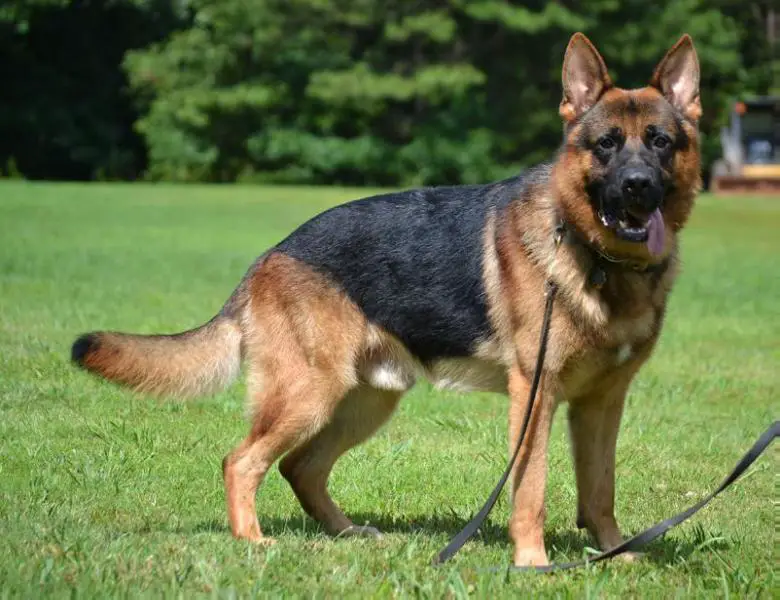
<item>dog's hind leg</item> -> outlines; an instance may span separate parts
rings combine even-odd
[[[249,403],[254,416],[250,434],[223,462],[229,521],[233,536],[259,542],[269,541],[261,533],[255,509],[255,497],[258,487],[269,468],[282,455],[312,440],[332,419],[340,402],[358,382],[355,361],[365,341],[366,319],[351,302],[325,279],[298,261],[279,254],[269,256],[249,283],[249,299],[241,321],[244,333],[244,353],[248,361]]]
[[[254,399],[260,406],[256,415],[249,436],[222,462],[229,520],[234,537],[261,543],[273,542],[261,534],[255,507],[256,492],[269,468],[286,452],[310,440],[330,418],[343,390],[334,390],[311,384],[289,385],[296,393],[290,394],[278,389],[271,394],[263,393],[254,394]],[[316,380],[318,376],[309,376]]]
[[[291,485],[303,508],[311,517],[320,522],[334,535],[379,535],[379,531],[372,527],[354,525],[332,500],[327,491],[327,480],[336,461],[342,454],[367,439],[384,424],[393,412],[401,396],[401,392],[380,390],[364,384],[349,392],[338,406],[330,423],[308,442],[288,454],[280,464],[280,471]]]

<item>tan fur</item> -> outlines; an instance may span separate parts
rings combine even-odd
[[[603,549],[610,549],[620,544],[623,540],[614,516],[615,449],[619,426],[628,387],[637,371],[648,356],[655,339],[641,345],[639,351],[625,363],[616,363],[609,377],[601,377],[588,387],[583,387],[579,395],[570,405],[568,417],[570,428],[578,492],[577,524],[581,527],[587,527]]]
[[[92,333],[94,347],[83,359],[83,367],[105,378],[127,386],[137,391],[159,396],[190,398],[215,392],[227,386],[237,377],[240,371],[241,357],[240,345],[241,335],[238,325],[227,317],[219,316],[200,328],[180,334],[147,336],[108,332]]]
[[[506,393],[507,387],[507,377],[505,368],[499,363],[493,361],[476,358],[455,358],[435,361],[426,372],[427,377],[437,389],[448,389],[465,392],[470,391],[484,391],[500,393]]]
[[[376,389],[366,385],[361,385],[349,392],[339,404],[331,420],[317,435],[284,458],[280,465],[280,471],[289,482],[305,511],[313,518],[321,522],[331,533],[345,535],[364,534],[379,535],[374,528],[354,525],[334,503],[327,493],[327,479],[333,466],[340,455],[369,437],[388,419],[396,407],[401,396],[399,392]]]
[[[567,142],[552,169],[551,181],[526,191],[530,199],[512,203],[501,215],[489,214],[484,232],[482,263],[484,288],[492,334],[478,343],[471,356],[420,363],[400,340],[369,320],[333,281],[293,258],[274,251],[260,259],[218,317],[199,329],[177,336],[146,337],[99,333],[79,359],[87,369],[145,392],[192,395],[220,388],[236,375],[242,354],[248,370],[248,407],[252,423],[248,437],[222,462],[229,520],[233,536],[266,544],[255,510],[255,494],[269,468],[284,455],[279,467],[306,511],[336,535],[376,535],[374,528],[354,525],[327,494],[327,481],[337,457],[373,434],[390,417],[402,395],[422,376],[440,387],[508,392],[509,398],[509,445],[513,449],[527,408],[529,385],[536,361],[547,281],[558,285],[543,376],[527,435],[512,473],[513,512],[508,529],[515,545],[514,563],[520,565],[548,563],[543,534],[547,449],[551,422],[558,404],[567,402],[578,490],[578,523],[588,528],[602,548],[611,548],[623,540],[614,517],[615,444],[627,388],[658,340],[668,295],[678,273],[678,233],[687,220],[700,184],[696,124],[684,123],[691,144],[675,156],[675,192],[664,200],[666,243],[661,257],[650,256],[645,245],[622,241],[600,223],[586,193],[588,181],[596,169],[590,152]],[[691,105],[685,113],[695,115],[699,97],[691,98],[691,81],[683,69],[691,65],[692,47],[682,40],[666,57],[649,88],[626,90],[613,87],[602,59],[584,36],[578,35],[571,42],[564,67],[564,99],[560,107],[564,120],[572,121],[594,102],[604,103],[607,125],[620,125],[632,145],[650,122],[650,108],[629,115],[628,104],[647,107],[673,92]],[[607,266],[604,287],[593,287],[589,278],[600,253],[623,262]],[[669,266],[660,275],[649,274],[643,269],[664,260]],[[555,244],[555,228],[562,220],[568,227],[560,244]],[[569,140],[581,133],[576,123],[569,130]]]
[[[509,533],[515,545],[514,563],[518,565],[546,565],[547,561],[543,533],[543,529],[546,512],[544,504],[547,452],[550,429],[556,406],[551,378],[546,377],[542,380],[533,412],[530,417],[526,438],[512,472],[510,492],[514,506],[509,525]],[[509,452],[514,450],[527,407],[530,382],[524,370],[516,366],[510,371],[509,390],[510,395],[509,422]]]
[[[282,455],[309,442],[332,422],[342,398],[358,385],[357,357],[367,342],[368,323],[360,311],[322,276],[297,261],[280,254],[271,254],[248,281],[249,300],[245,314],[245,347],[250,372],[248,401],[254,416],[250,434],[237,449],[224,460],[223,467],[230,525],[234,536],[259,542],[264,541],[255,510],[256,491],[270,466]],[[320,507],[331,502],[324,498],[308,498],[316,492],[299,491],[311,506]],[[324,514],[333,515],[332,509],[324,510]],[[318,493],[325,494],[324,488],[317,487]]]
[[[497,250],[500,258],[502,289],[512,291],[495,300],[503,303],[502,309],[492,308],[493,313],[515,324],[516,367],[511,373],[510,439],[517,437],[518,422],[525,412],[528,379],[533,368],[533,336],[540,328],[542,306],[539,289],[546,276],[560,286],[553,317],[546,369],[529,432],[529,442],[521,449],[521,460],[515,471],[515,505],[509,528],[515,544],[515,564],[547,564],[542,532],[545,476],[543,467],[550,422],[558,402],[568,402],[578,488],[578,521],[589,529],[603,549],[611,548],[623,541],[614,518],[614,481],[615,443],[625,395],[633,376],[648,357],[658,337],[667,297],[678,271],[676,234],[685,224],[700,186],[696,128],[689,122],[683,125],[691,141],[687,150],[679,151],[675,157],[674,172],[676,192],[665,199],[663,217],[666,223],[666,244],[661,257],[651,258],[643,244],[624,243],[600,223],[587,199],[586,185],[595,167],[591,153],[567,143],[553,169],[552,190],[540,190],[534,202],[514,207],[509,217],[497,231]],[[613,267],[602,290],[589,286],[587,277],[594,265],[592,257],[571,234],[571,227],[558,248],[553,241],[554,225],[562,219],[600,251],[641,269],[664,259],[670,264],[659,280],[626,267]],[[630,118],[623,107],[633,100],[639,105],[661,101],[661,92],[653,87],[629,91],[613,88],[605,75],[602,102],[615,108],[613,112],[629,143],[635,143],[650,121],[646,113]],[[567,107],[563,118],[571,117],[572,107]],[[579,133],[576,127],[570,133],[570,140]],[[516,232],[524,232],[520,242]]]

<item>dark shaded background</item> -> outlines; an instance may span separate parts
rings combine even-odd
[[[389,0],[19,0],[0,3],[0,171],[6,175],[40,179],[140,179],[188,181],[260,181],[363,185],[415,185],[486,181],[544,159],[559,143],[560,66],[565,45],[573,31],[582,30],[599,46],[619,86],[644,85],[657,61],[684,31],[694,36],[703,70],[703,148],[707,166],[720,155],[718,133],[735,98],[780,91],[779,12],[771,0],[747,1],[717,0],[531,0],[523,3],[492,0],[449,0],[404,2]]]

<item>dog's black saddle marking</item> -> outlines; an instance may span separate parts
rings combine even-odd
[[[425,362],[440,358],[472,355],[477,342],[490,334],[482,272],[485,227],[490,211],[501,211],[511,200],[521,197],[528,174],[487,185],[441,187],[386,194],[354,201],[328,210],[305,223],[275,248],[325,273],[364,311],[368,318],[399,338],[416,357]]]

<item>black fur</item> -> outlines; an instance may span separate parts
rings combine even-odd
[[[71,351],[71,360],[78,365],[82,367],[84,366],[84,360],[87,355],[88,354],[97,350],[99,346],[99,339],[97,335],[90,333],[81,335],[73,344]]]
[[[472,355],[476,344],[490,333],[482,271],[484,232],[488,214],[492,211],[500,212],[512,200],[520,197],[529,178],[539,177],[539,173],[528,174],[487,185],[442,187],[387,194],[354,201],[331,209],[311,219],[278,245],[276,249],[325,273],[362,309],[369,319],[399,338],[416,357],[425,362],[438,358]]]

